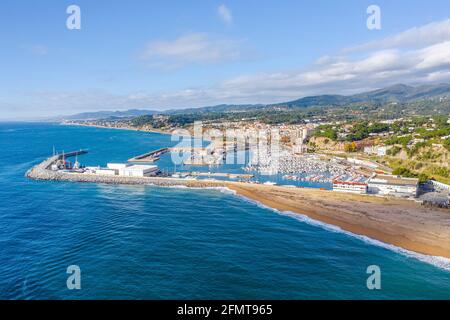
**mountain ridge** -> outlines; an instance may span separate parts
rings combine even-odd
[[[297,108],[320,107],[328,106],[331,107],[338,107],[356,103],[388,103],[392,102],[405,103],[412,102],[424,99],[434,98],[445,95],[450,95],[450,84],[444,83],[415,86],[402,84],[398,84],[379,89],[374,90],[351,95],[323,94],[324,95],[307,96],[294,100],[285,102],[270,104],[222,104],[195,108],[177,109],[173,109],[162,111],[142,109],[133,109],[122,111],[108,111],[86,112],[64,117],[58,117],[62,120],[96,120],[110,118],[130,118],[144,115],[165,114],[165,115],[178,114],[221,112],[226,113],[265,109],[284,108],[288,108],[292,109]]]

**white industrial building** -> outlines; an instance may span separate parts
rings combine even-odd
[[[95,167],[87,167],[87,171],[98,175],[109,176],[118,176],[139,177],[143,177],[155,175],[159,171],[157,165],[132,165],[125,163],[108,163],[107,168]]]
[[[130,165],[132,166],[127,166],[120,169],[118,169],[118,172],[119,176],[140,177],[142,177],[154,175],[157,173],[158,169],[159,168],[155,165]]]
[[[130,166],[130,164],[124,163],[108,163],[107,166],[107,168],[117,170],[122,169],[126,167]]]
[[[362,194],[366,194],[368,189],[368,184],[363,182],[345,181],[338,180],[334,180],[333,183],[333,191],[342,192],[353,193]]]
[[[112,176],[116,175],[116,171],[112,169],[102,168],[98,168],[96,169],[95,170],[95,174],[99,175]]]
[[[417,197],[419,181],[417,178],[405,178],[398,176],[379,174],[370,178],[368,182],[368,192],[376,194],[389,195],[403,197]]]

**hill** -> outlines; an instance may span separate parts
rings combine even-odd
[[[421,104],[428,108],[430,107],[429,102],[438,99],[444,98],[445,105],[444,107],[448,108],[450,97],[450,84],[438,84],[415,86],[411,86],[399,84],[380,89],[347,96],[343,95],[324,95],[310,96],[291,101],[273,104],[247,104],[243,105],[227,104],[195,108],[177,109],[173,109],[165,111],[145,110],[132,109],[125,111],[109,111],[87,112],[59,118],[65,120],[94,120],[112,118],[129,118],[147,115],[160,114],[172,115],[178,114],[219,113],[234,113],[269,110],[302,109],[316,107],[341,107],[359,104],[380,104],[380,105],[393,102],[414,104],[414,108],[421,108],[416,104]]]
[[[354,103],[383,103],[394,102],[407,103],[419,100],[434,98],[445,95],[450,96],[450,84],[423,85],[415,87],[401,84],[397,84],[392,86],[368,92],[348,96],[338,95],[324,95],[305,97],[297,100],[275,104],[277,106],[284,106],[292,108],[300,108],[316,106],[342,106]]]

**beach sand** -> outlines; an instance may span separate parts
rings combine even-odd
[[[412,251],[428,255],[450,258],[450,210],[425,207],[413,201],[409,200],[341,193],[324,190],[292,188],[240,183],[226,183],[227,187],[233,190],[240,195],[281,211],[288,211],[301,214],[322,222],[339,227],[344,230],[360,235],[364,235],[374,239]]]

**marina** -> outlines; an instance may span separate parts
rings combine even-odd
[[[272,185],[281,184],[273,179],[273,174],[290,173],[282,175],[281,180],[302,183],[313,183],[317,189],[327,189],[325,184],[330,184],[333,191],[366,194],[378,194],[411,198],[416,198],[418,194],[418,179],[403,179],[394,176],[373,174],[369,177],[364,176],[354,171],[349,167],[334,159],[328,160],[315,155],[291,156],[285,154],[278,160],[279,167],[275,167],[271,157],[264,158],[265,166],[262,170],[274,170],[263,180],[261,175],[256,175],[250,172],[257,170],[261,174],[261,169],[258,163],[243,167],[242,173],[199,171],[190,170],[180,171],[175,170],[171,173],[167,170],[161,170],[158,166],[143,163],[135,164],[129,162],[123,163],[107,163],[106,167],[96,166],[82,166],[78,160],[78,156],[87,154],[88,150],[80,150],[67,153],[56,154],[29,170],[26,175],[30,178],[41,180],[52,180],[125,184],[143,184],[170,185],[185,184],[186,181],[203,181],[218,186],[224,186],[223,182],[232,181],[238,181],[244,183]],[[174,149],[172,148],[161,148],[137,157],[142,160],[151,157],[160,156]],[[67,159],[76,157],[74,164]],[[309,187],[306,185],[295,185],[292,187]],[[177,151],[187,150],[184,148]]]

